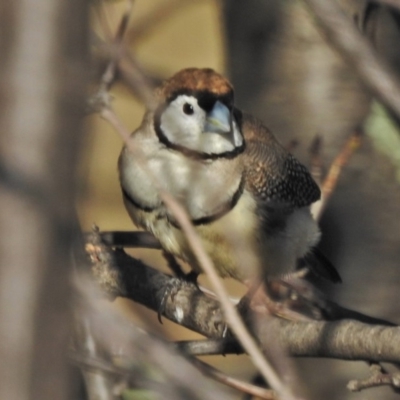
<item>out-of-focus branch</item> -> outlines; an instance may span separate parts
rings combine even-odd
[[[100,372],[114,378],[122,378],[132,388],[140,388],[152,391],[166,400],[209,399],[210,391],[218,398],[222,400],[228,400],[226,393],[202,376],[190,362],[172,349],[168,344],[138,328],[106,303],[98,301],[102,295],[87,276],[81,273],[76,280],[77,298],[75,303],[83,319],[91,325],[91,334],[97,346],[100,346],[109,355],[108,359],[96,357],[74,350],[71,355],[74,362],[85,369]]]
[[[391,386],[398,394],[400,389],[400,373],[397,371],[393,373],[388,372],[378,363],[373,363],[370,367],[371,374],[367,379],[361,380],[353,380],[348,383],[347,388],[353,392],[357,392],[365,389],[382,386]]]
[[[267,327],[260,323],[257,337],[263,346],[268,346],[269,340],[266,331],[270,332],[271,324],[276,331],[280,341],[290,355],[308,357],[325,357],[352,360],[360,360],[400,362],[400,328],[391,326],[365,324],[354,320],[347,320],[331,322],[316,321],[308,322],[291,322],[275,318],[268,318]],[[95,231],[87,247],[92,260],[92,272],[95,279],[107,294],[113,297],[120,296],[129,298],[155,311],[159,309],[165,286],[170,284],[175,279],[149,267],[120,250],[112,251],[103,245],[98,234]],[[218,302],[202,293],[194,284],[185,282],[178,285],[174,299],[168,299],[163,313],[165,317],[173,321],[208,337],[221,338],[224,326],[224,317]],[[204,352],[205,344],[199,353],[193,346],[189,352],[196,354],[237,353],[241,348],[228,342],[226,347],[223,342],[212,342],[212,347]]]
[[[330,198],[334,191],[343,168],[343,167],[347,165],[353,153],[360,145],[363,132],[359,129],[354,132],[349,138],[330,166],[328,173],[323,181],[321,189],[321,200],[312,205],[311,210],[313,217],[317,220],[321,219],[322,214],[328,203]]]
[[[400,85],[396,76],[384,60],[381,60],[373,48],[357,29],[353,22],[340,8],[337,2],[329,0],[303,0],[307,5],[316,18],[318,23],[328,40],[337,51],[352,65],[359,75],[378,98],[400,119]]]
[[[70,305],[70,251],[77,224],[74,210],[76,191],[76,168],[82,136],[82,108],[86,84],[85,77],[87,54],[87,1],[38,0],[33,2],[17,0],[1,4],[0,77],[0,227],[0,399],[34,400],[69,399],[75,385],[70,379],[66,355],[71,324]]]
[[[262,399],[269,400],[277,400],[278,398],[275,393],[271,390],[259,387],[237,379],[231,377],[223,373],[209,365],[195,358],[194,357],[191,361],[201,372],[207,376],[209,376],[219,382],[243,392],[255,396]]]
[[[102,368],[83,368],[87,365],[78,364],[80,365],[89,399],[100,400],[117,400],[117,398],[114,394],[114,386],[116,381],[115,374],[106,371]],[[103,360],[108,359],[108,354],[101,349],[94,336],[88,319],[84,319],[82,315],[76,316],[74,341],[76,350],[76,353],[81,355],[81,357],[90,360],[102,360],[105,365],[107,365],[107,362]]]
[[[133,55],[125,53],[121,59],[118,65],[118,69],[122,76],[125,81],[133,91],[140,99],[148,109],[152,108],[154,104],[154,98],[153,94],[154,84],[150,78],[143,72],[139,64]]]

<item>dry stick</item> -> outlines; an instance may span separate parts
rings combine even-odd
[[[102,82],[105,86],[105,89],[109,89],[111,84],[114,80],[115,74],[122,50],[122,40],[125,34],[128,27],[129,20],[131,16],[132,10],[132,2],[128,1],[126,10],[122,16],[121,20],[118,27],[117,32],[114,39],[114,50],[115,54],[114,55],[109,62],[105,72],[102,77]]]
[[[362,315],[362,319],[351,320],[355,311],[347,310],[347,320],[334,321],[290,322],[275,318],[269,321],[277,330],[281,344],[292,356],[336,358],[346,360],[366,360],[378,362],[400,363],[400,328],[388,322]],[[120,250],[112,250],[104,245],[98,232],[93,230],[85,247],[92,263],[91,272],[95,280],[100,286],[103,292],[114,298],[120,296],[131,299],[157,312],[165,288],[174,278],[150,267]],[[232,354],[241,354],[243,351],[239,344],[235,343],[229,338],[221,339],[222,328],[221,324],[223,320],[220,303],[199,291],[195,284],[187,283],[180,287],[175,296],[175,301],[168,304],[164,314],[172,321],[208,337],[220,338],[216,340],[210,340],[194,343],[177,343],[177,347],[191,355]],[[263,345],[268,345],[270,334],[266,331],[258,335]],[[357,322],[361,320],[369,320],[368,324]]]
[[[400,85],[396,76],[387,63],[378,56],[371,45],[362,35],[358,30],[352,21],[343,11],[335,1],[329,0],[304,0],[316,18],[321,29],[335,49],[349,62],[364,81],[380,100],[392,111],[400,118]]]
[[[357,392],[366,389],[374,387],[383,386],[390,386],[396,391],[398,391],[400,387],[400,376],[398,372],[392,373],[387,372],[379,363],[374,363],[370,365],[371,376],[364,380],[353,380],[348,383],[347,387],[350,391]]]
[[[102,27],[104,35],[112,42],[111,49],[110,59],[104,72],[101,78],[99,87],[96,93],[89,98],[88,105],[88,113],[101,111],[105,107],[109,107],[111,102],[111,97],[108,91],[114,81],[119,62],[119,60],[123,57],[124,51],[122,44],[123,39],[127,29],[132,10],[132,1],[129,1],[126,10],[123,14],[114,39],[111,34],[111,29],[106,19],[105,10],[103,9],[104,3],[100,3],[103,5],[99,10],[99,17]]]
[[[138,63],[133,55],[124,51],[118,65],[118,70],[121,74],[132,90],[140,99],[143,102],[147,109],[153,109],[154,105],[153,85],[149,78],[145,75]]]
[[[243,347],[250,356],[264,378],[279,395],[284,399],[296,399],[292,393],[287,389],[274,370],[261,353],[255,341],[248,331],[237,311],[231,302],[229,296],[216,271],[210,258],[204,250],[200,239],[183,207],[168,193],[158,186],[156,179],[152,176],[153,180],[157,186],[160,196],[165,204],[175,217],[185,235],[192,250],[203,270],[209,278],[214,290],[218,296],[226,317],[227,322],[241,343]],[[136,156],[142,157],[138,150],[132,147],[129,142],[130,134],[111,108],[104,108],[101,112],[101,116],[111,124],[121,136],[128,147]]]
[[[319,220],[338,182],[339,177],[343,167],[347,164],[350,158],[354,152],[360,145],[363,132],[359,129],[354,132],[346,142],[343,148],[333,161],[326,177],[322,185],[321,192],[321,200],[312,205],[311,210],[313,216],[315,220]]]
[[[115,36],[113,40],[114,45],[110,48],[113,50],[111,59],[108,64],[105,72],[102,77],[100,89],[101,90],[103,85],[105,90],[109,89],[115,77],[116,69],[123,50],[122,46],[122,41],[127,30],[128,25],[129,21],[132,11],[132,3],[130,0],[127,5],[127,9],[124,13],[122,17]],[[103,24],[103,29],[108,32],[110,31],[108,24]],[[108,29],[105,28],[108,27]]]
[[[257,386],[240,380],[227,375],[215,368],[206,363],[203,362],[196,358],[191,358],[191,362],[205,375],[209,376],[221,383],[238,390],[242,392],[250,394],[266,400],[277,400],[277,397],[274,391]]]

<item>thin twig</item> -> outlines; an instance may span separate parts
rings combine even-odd
[[[312,214],[316,220],[320,219],[325,208],[338,182],[343,167],[347,165],[351,156],[356,150],[360,146],[363,133],[361,129],[358,129],[350,136],[341,150],[332,163],[327,175],[323,182],[321,190],[321,200],[313,204],[311,208]]]
[[[358,30],[351,19],[345,14],[336,1],[328,0],[304,0],[312,13],[316,18],[322,31],[325,33],[327,38],[332,45],[354,68],[358,74],[381,101],[393,112],[400,118],[400,84],[395,74],[386,62],[378,56],[370,43],[362,35]]]
[[[277,400],[277,397],[274,391],[257,386],[240,380],[227,375],[215,368],[193,357],[192,363],[204,374],[212,378],[221,383],[245,393],[267,400]]]
[[[98,89],[88,100],[88,113],[93,112],[98,112],[105,108],[110,107],[111,103],[111,98],[109,91],[115,79],[118,65],[125,52],[122,42],[127,29],[132,10],[132,3],[128,2],[127,8],[122,17],[117,29],[117,32],[114,39],[110,39],[111,31],[106,19],[103,8],[103,2],[101,2],[102,6],[99,10],[100,19],[102,22],[102,27],[105,34],[112,43],[109,46],[110,50],[110,59],[104,72],[102,75]]]
[[[371,374],[367,379],[363,380],[353,380],[348,383],[347,387],[350,391],[357,392],[366,389],[374,387],[385,386],[391,386],[394,390],[398,392],[400,385],[400,376],[399,372],[391,373],[387,372],[379,363],[372,363],[370,366],[370,370]]]
[[[322,142],[322,138],[320,135],[316,135],[311,144],[310,149],[310,172],[313,178],[319,186],[321,184],[322,176],[322,165],[323,167],[321,155]]]
[[[140,99],[148,110],[154,108],[154,99],[153,90],[154,92],[153,82],[146,75],[142,70],[139,64],[133,55],[128,53],[125,51],[118,64],[118,69],[122,76],[133,91]]]

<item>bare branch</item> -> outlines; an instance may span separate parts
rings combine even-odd
[[[332,322],[321,321],[301,322],[291,322],[275,318],[269,318],[267,323],[274,326],[282,346],[291,356],[336,358],[348,360],[360,360],[400,362],[400,336],[398,327],[379,325],[370,325],[352,320],[347,320]],[[151,268],[121,251],[112,251],[102,244],[99,235],[94,232],[88,247],[92,261],[92,271],[94,278],[108,295],[127,297],[155,311],[159,309],[165,286],[175,279]],[[193,283],[181,282],[173,299],[169,298],[163,313],[165,317],[173,321],[208,337],[221,338],[225,323],[222,311],[218,302],[202,293]],[[178,347],[188,350],[192,354],[224,354],[240,352],[240,347],[228,341],[204,343],[199,348],[198,344],[182,344]],[[266,327],[261,324],[257,336],[263,346],[268,346],[269,338]]]
[[[88,392],[89,399],[102,400],[118,400],[114,395],[115,375],[101,368],[82,369],[82,373],[84,378],[87,394]],[[84,319],[78,316],[75,325],[75,333],[74,340],[77,353],[81,354],[81,356],[91,360],[98,359],[100,360],[107,359],[107,354],[100,349],[99,343],[97,343],[94,336],[88,319]]]
[[[345,14],[340,8],[337,2],[329,0],[304,0],[316,18],[322,31],[324,32],[327,38],[334,48],[352,65],[359,75],[379,99],[400,118],[400,85],[396,76],[386,62],[379,57],[370,44],[357,29],[353,22]]]
[[[109,359],[94,357],[90,355],[72,352],[72,359],[87,370],[96,371],[113,378],[128,379],[127,383],[136,387],[152,390],[166,400],[190,399],[203,400],[208,399],[211,390],[220,400],[228,400],[227,394],[204,378],[185,358],[178,354],[163,341],[141,330],[105,303],[98,303],[101,295],[90,280],[81,273],[76,280],[77,295],[76,306],[85,321],[87,320],[92,328],[92,334],[97,346],[101,346],[109,355]]]
[[[398,392],[400,387],[400,372],[389,373],[378,363],[374,363],[370,365],[370,370],[371,374],[370,377],[364,380],[353,380],[348,383],[347,387],[350,391],[357,392],[366,389],[374,387],[383,386],[390,386]]]
[[[84,101],[86,61],[87,2],[78,1],[40,0],[33,2],[17,0],[1,4],[0,21],[1,28],[0,87],[0,226],[0,359],[0,399],[32,400],[69,399],[75,384],[70,379],[65,351],[71,326],[70,293],[70,251],[73,237],[77,232],[77,223],[74,208],[76,197],[76,168],[82,136],[82,106]]]
[[[354,152],[360,145],[363,133],[361,129],[354,132],[349,138],[341,150],[332,163],[327,175],[322,183],[321,194],[321,200],[312,205],[311,210],[313,215],[316,220],[320,219],[324,210],[327,205],[332,194],[338,182],[338,180],[344,166],[348,164],[350,158]]]
[[[197,359],[192,358],[192,363],[204,374],[214,379],[219,382],[236,389],[242,392],[250,394],[258,397],[262,399],[271,400],[276,400],[278,399],[275,393],[271,390],[263,388],[257,386],[237,379],[227,375],[207,364]]]

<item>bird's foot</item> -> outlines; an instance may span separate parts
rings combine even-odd
[[[269,279],[264,285],[260,284],[251,287],[248,293],[240,302],[241,307],[247,307],[256,313],[274,315],[286,319],[294,321],[306,321],[324,318],[325,299],[323,295],[313,286],[307,281],[303,279],[306,273],[302,270],[285,276],[280,278]]]
[[[287,275],[279,279],[269,280],[266,285],[266,291],[271,299],[271,304],[275,309],[277,315],[290,320],[319,320],[324,319],[324,310],[326,303],[324,296],[319,290],[304,278],[308,271],[301,270]]]
[[[161,299],[157,314],[159,322],[162,324],[162,316],[165,312],[168,299],[171,299],[173,302],[176,295],[183,285],[191,284],[196,286],[200,290],[198,285],[197,280],[199,274],[194,271],[190,271],[190,272],[186,274],[182,273],[182,275],[174,278],[170,279],[169,283],[163,288],[162,298]]]

